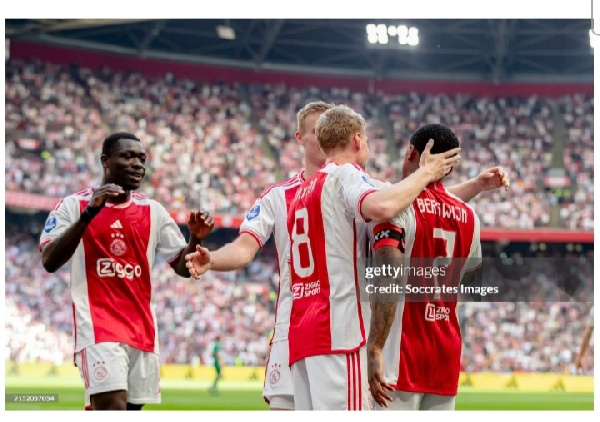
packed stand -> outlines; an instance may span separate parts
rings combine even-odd
[[[395,175],[387,149],[387,140],[377,108],[378,104],[377,99],[370,95],[351,91],[345,88],[320,89],[315,87],[302,89],[289,87],[283,84],[264,84],[248,86],[252,104],[259,113],[258,118],[260,131],[271,147],[279,163],[284,178],[290,177],[299,171],[303,160],[303,154],[302,149],[295,139],[297,124],[296,113],[309,102],[323,101],[332,104],[344,104],[352,108],[365,118],[367,125],[367,134],[369,139],[370,157],[366,166],[369,173],[376,178],[388,180],[393,179]]]
[[[485,371],[505,373],[516,372],[540,372],[575,373],[574,363],[581,343],[588,319],[591,303],[509,303],[466,303],[458,305],[461,314],[463,339],[462,367],[465,372],[478,372]],[[593,374],[593,341],[585,354],[586,365],[582,368],[584,373]]]
[[[566,173],[572,183],[568,193],[573,197],[562,205],[561,212],[561,217],[567,229],[576,229],[593,230],[593,217],[594,155],[593,134],[594,104],[592,96],[574,95],[561,98],[558,105],[564,119],[566,127],[566,132],[564,160]]]
[[[180,278],[163,262],[152,270],[157,306],[156,311],[160,335],[161,359],[163,363],[198,364],[211,364],[211,345],[217,335],[221,335],[222,357],[225,365],[243,364],[262,367],[266,361],[270,333],[273,327],[277,284],[275,253],[265,253],[243,270],[228,273],[208,272],[199,281]],[[458,304],[464,341],[463,364],[466,371],[545,371],[560,372],[575,360],[574,354],[579,346],[590,305],[589,300],[566,304],[566,298],[549,294],[547,302],[507,301],[501,303],[485,302],[481,303],[463,302]],[[69,290],[69,273],[66,267],[51,275],[42,269],[36,238],[19,232],[14,226],[9,226],[6,241],[6,312],[5,361],[71,363],[73,356],[72,321]],[[580,274],[588,274],[584,282],[593,286],[592,264],[594,255],[588,255],[587,260],[571,266]],[[521,284],[529,287],[548,286],[548,292],[557,291],[556,287],[541,271],[530,283]],[[518,291],[517,280],[509,277],[512,291]],[[501,280],[489,281],[486,277],[486,285],[504,285]],[[206,245],[212,250],[219,245]],[[582,270],[586,265],[591,271]]]
[[[521,98],[500,98],[476,97],[469,95],[431,95],[411,93],[404,95],[382,96],[386,111],[390,118],[398,148],[403,156],[411,134],[423,124],[440,123],[450,127],[457,135],[461,143],[461,162],[447,179],[449,185],[475,176],[485,168],[497,165],[503,166],[511,176],[511,191],[508,195],[502,191],[487,193],[476,198],[471,203],[479,215],[484,227],[524,228],[545,227],[550,221],[550,208],[555,202],[554,195],[540,189],[537,184],[551,165],[554,124],[551,101],[537,97]]]
[[[278,84],[245,85],[217,83],[211,84],[174,78],[171,74],[159,79],[151,79],[134,72],[95,71],[46,63],[9,60],[6,64],[6,171],[6,190],[37,193],[53,197],[61,197],[85,187],[97,185],[101,178],[100,153],[102,140],[109,132],[132,131],[142,139],[148,152],[147,176],[140,190],[174,211],[202,206],[212,212],[244,214],[265,187],[298,171],[302,162],[302,152],[295,140],[296,112],[308,102],[318,100],[351,106],[366,117],[371,154],[367,169],[375,177],[387,180],[398,180],[405,148],[411,133],[425,123],[442,123],[452,128],[463,142],[462,161],[449,177],[448,183],[463,181],[487,167],[501,165],[507,169],[512,179],[510,194],[500,191],[483,194],[472,201],[484,227],[495,227],[528,229],[549,226],[552,207],[559,204],[555,193],[544,189],[543,180],[551,165],[554,127],[553,100],[538,98],[492,98],[467,95],[389,94],[379,92],[373,95],[342,89],[293,88]],[[593,223],[592,99],[573,96],[559,102],[569,134],[565,152],[565,165],[573,184],[572,195],[562,206],[561,216],[567,228],[591,230]]]
[[[148,79],[138,73],[122,73],[106,70],[95,72],[84,69],[73,69],[43,62],[24,62],[12,60],[6,64],[6,190],[22,191],[60,197],[100,182],[101,178],[100,156],[102,141],[110,132],[125,131],[134,133],[142,140],[148,154],[147,175],[141,190],[173,210],[203,207],[213,212],[241,213],[250,208],[263,187],[274,182],[275,162],[262,153],[256,133],[249,120],[251,106],[241,99],[242,88],[235,85],[197,83],[185,80],[176,80],[168,75],[163,79]]]

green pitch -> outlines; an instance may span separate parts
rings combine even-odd
[[[261,395],[262,383],[254,381],[242,382],[220,382],[220,395],[211,395],[208,390],[212,383],[197,381],[175,381],[163,380],[161,384],[162,388],[162,405],[146,405],[143,410],[269,410]],[[537,393],[502,391],[479,391],[468,388],[462,388],[457,396],[456,405],[457,410],[594,410],[593,393],[573,393],[557,392]],[[5,378],[6,393],[37,393],[58,394],[58,402],[45,404],[29,403],[6,403],[6,410],[82,410],[84,406],[84,391],[81,381],[74,379],[42,378],[27,378],[10,376]]]

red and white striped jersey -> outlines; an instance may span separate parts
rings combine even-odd
[[[292,301],[289,273],[289,235],[287,229],[287,218],[288,208],[298,188],[304,181],[304,170],[302,172],[283,182],[272,185],[264,190],[244,219],[240,227],[240,233],[248,233],[256,240],[260,247],[264,246],[273,233],[275,244],[279,274],[279,282],[276,306],[274,331],[271,343],[288,339],[289,324]]]
[[[398,390],[445,395],[456,395],[460,370],[461,346],[461,334],[456,308],[456,300],[462,275],[479,267],[482,261],[479,218],[471,207],[447,191],[440,181],[428,186],[410,206],[389,222],[375,226],[375,233],[385,234],[376,237],[375,250],[386,244],[385,230],[404,230],[405,258],[400,265],[410,265],[413,272],[403,269],[403,279],[405,300],[399,302],[394,321],[384,348],[385,369],[384,373],[386,380]],[[440,296],[415,293],[415,287],[457,287]],[[444,272],[431,271],[429,276],[424,275],[428,271],[427,266],[431,269],[444,267]]]
[[[354,352],[366,343],[367,311],[360,301],[360,289],[364,288],[365,277],[357,275],[357,260],[366,258],[368,249],[367,226],[361,214],[361,205],[366,196],[378,190],[365,172],[353,164],[338,165],[333,163],[325,166],[299,187],[289,208],[287,226],[291,241],[291,282],[293,298],[289,330],[290,364],[309,356]]]
[[[159,353],[159,345],[155,309],[155,302],[150,275],[157,253],[169,261],[176,259],[187,244],[178,226],[161,204],[138,193],[132,193],[128,202],[120,204],[108,203],[89,224],[71,260],[71,294],[74,316],[75,342],[75,353],[86,347],[101,342],[122,342],[142,350]],[[46,244],[59,237],[76,222],[92,197],[93,189],[89,188],[61,200],[49,215],[40,239],[40,252]]]

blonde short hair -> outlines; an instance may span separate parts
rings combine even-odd
[[[322,113],[328,110],[334,106],[334,104],[330,104],[320,101],[316,102],[312,102],[305,105],[302,109],[298,111],[297,116],[297,125],[299,133],[304,133],[305,129],[305,123],[306,117],[312,114],[318,113]]]
[[[339,147],[344,148],[349,144],[354,134],[364,132],[366,128],[366,121],[362,116],[351,108],[345,105],[338,105],[331,108],[322,114],[317,121],[315,129],[317,140],[322,150],[326,153],[331,150]]]

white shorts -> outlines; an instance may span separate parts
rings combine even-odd
[[[289,341],[283,340],[271,344],[269,356],[267,362],[263,392],[263,396],[266,402],[270,404],[271,408],[294,410],[294,393],[291,372],[289,365]]]
[[[373,410],[374,402],[370,394],[367,377],[367,369],[366,348],[362,347],[359,351],[347,354],[338,354],[311,356],[294,363],[291,368],[294,390],[295,410]]]
[[[88,398],[92,395],[105,392],[123,390],[127,391],[127,402],[134,404],[161,403],[160,384],[160,365],[159,354],[143,351],[123,343],[111,342],[103,342],[85,348],[75,354],[75,361],[85,385],[85,393],[86,406],[90,404]]]
[[[451,411],[455,409],[455,396],[447,396],[434,394],[399,391],[395,391],[388,394],[393,398],[393,401],[389,404],[387,409],[382,408],[377,404],[377,410],[436,410]]]

